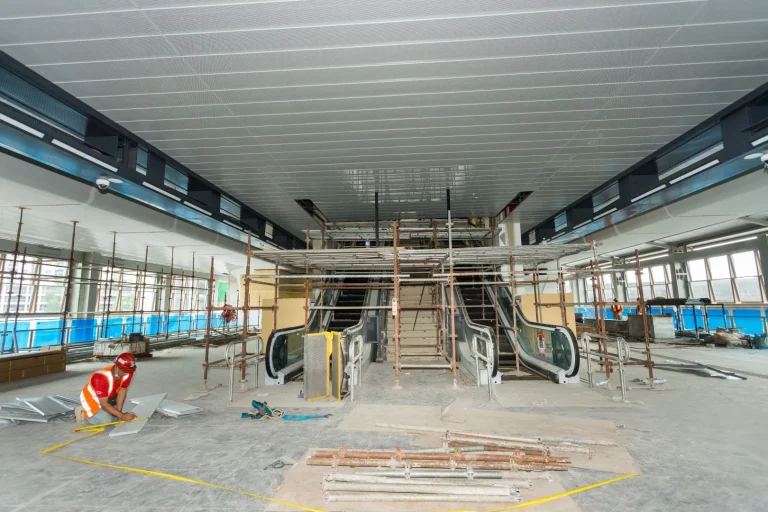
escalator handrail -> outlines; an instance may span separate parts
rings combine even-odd
[[[559,331],[564,333],[569,340],[572,352],[571,367],[567,370],[563,369],[545,361],[535,360],[540,364],[545,366],[546,371],[553,372],[546,367],[551,366],[557,369],[555,373],[559,371],[564,372],[564,376],[568,378],[579,375],[580,365],[580,353],[577,338],[568,326],[564,326],[552,324],[546,324],[529,320],[524,314],[520,304],[517,300],[511,301],[515,306],[519,322],[536,329],[552,331],[556,332]],[[502,327],[510,334],[514,337],[515,335],[512,325],[503,325]],[[501,293],[506,294],[507,298],[511,300],[511,293],[507,287],[501,287]],[[506,316],[506,312],[501,307],[499,310],[500,314]],[[521,362],[524,360],[521,356]]]
[[[491,376],[494,377],[498,374],[499,360],[499,352],[493,331],[488,327],[474,322],[469,318],[465,303],[463,302],[463,298],[460,292],[461,287],[455,287],[456,310],[459,311],[466,325],[476,331],[479,331],[486,335],[488,341],[490,341],[490,345],[493,349],[493,368]],[[468,346],[472,347],[471,341],[467,340]]]
[[[284,334],[289,334],[300,330],[303,331],[305,326],[303,325],[294,326],[273,330],[268,339],[265,350],[265,369],[268,376],[273,379],[277,378],[278,374],[283,368],[277,369],[272,367],[272,359],[270,356],[275,338]],[[311,312],[307,321],[307,325],[311,324],[315,315],[324,313],[324,311],[315,309]],[[330,303],[334,305],[341,291],[335,290],[332,296]],[[321,331],[325,330],[325,326],[331,317],[327,319],[323,318]],[[322,300],[322,291],[318,298],[318,300]]]

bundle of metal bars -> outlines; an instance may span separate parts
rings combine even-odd
[[[42,422],[46,423],[53,419],[72,413],[79,404],[79,400],[73,398],[57,395],[52,396],[42,396],[26,398],[18,398],[13,402],[0,404],[0,420],[4,420],[3,423],[8,425],[15,424],[19,422]]]

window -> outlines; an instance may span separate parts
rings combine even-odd
[[[537,239],[536,238],[536,234],[535,230],[531,230],[528,234],[528,241],[529,245],[533,245],[536,244]]]
[[[273,226],[271,223],[267,222],[265,226],[265,237],[269,239],[273,239]]]
[[[733,302],[734,298],[731,280],[730,268],[727,256],[717,256],[719,257],[708,258],[707,263],[709,267],[712,290],[714,294],[714,300],[718,302]]]
[[[653,267],[650,270],[652,282],[653,298],[665,298],[669,297],[668,286],[669,281],[668,276],[667,267],[662,265]]]
[[[147,175],[148,159],[148,152],[142,148],[138,148],[137,152],[136,171],[143,175]]]
[[[566,212],[563,212],[555,218],[554,225],[555,223],[555,229],[556,231],[560,231],[566,228],[567,226],[567,216]]]
[[[615,202],[619,199],[619,186],[618,182],[615,182],[592,196],[593,211],[596,212]]]
[[[164,174],[164,185],[178,191],[183,194],[187,194],[189,180],[188,176],[166,164]]]
[[[610,274],[602,274],[603,288],[604,295],[603,300],[606,301],[612,301],[614,297],[614,293],[612,280]]]
[[[687,263],[691,298],[710,298],[707,276],[706,267],[704,260],[692,260]]]
[[[220,211],[221,213],[235,218],[240,220],[241,214],[241,209],[240,205],[235,202],[224,196],[221,196],[220,201]]]
[[[742,302],[762,302],[762,295],[755,251],[749,251],[731,255],[735,279],[734,281],[739,300]]]

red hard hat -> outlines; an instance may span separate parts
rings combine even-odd
[[[129,372],[132,372],[136,370],[136,360],[135,356],[129,353],[122,353],[115,358],[114,362],[116,366],[122,370]]]

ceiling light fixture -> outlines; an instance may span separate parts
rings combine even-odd
[[[729,245],[749,241],[757,239],[757,236],[749,236],[751,237],[739,238],[741,239],[730,240],[718,243],[707,245],[691,248],[692,251],[698,251]]]

